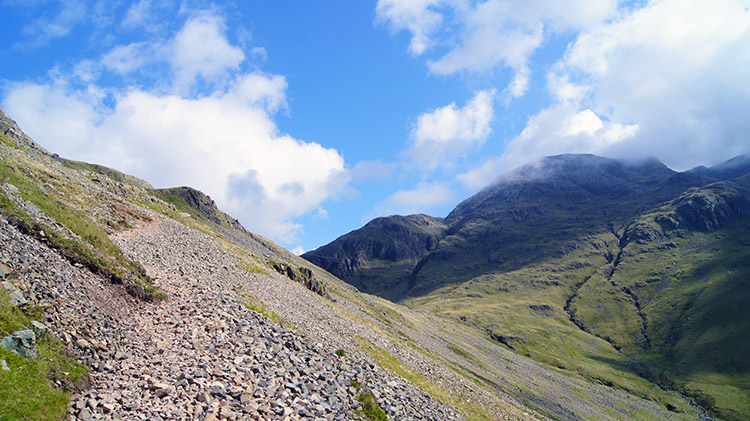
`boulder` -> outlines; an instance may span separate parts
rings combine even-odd
[[[0,343],[2,347],[18,354],[24,357],[31,358],[36,358],[36,334],[31,330],[26,330],[16,331],[9,335],[4,337]]]
[[[5,278],[5,277],[10,275],[12,271],[11,270],[8,266],[2,263],[0,263],[0,278]]]
[[[9,281],[2,281],[1,284],[4,289],[9,293],[12,306],[22,306],[28,304],[28,300],[24,296],[22,292],[12,283]]]
[[[34,332],[37,338],[41,339],[45,336],[48,330],[48,327],[44,324],[40,322],[36,321],[32,321],[32,329]]]

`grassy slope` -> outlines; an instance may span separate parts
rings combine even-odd
[[[0,347],[0,358],[6,361],[10,371],[0,370],[0,419],[61,420],[66,417],[69,398],[68,392],[55,387],[55,383],[64,385],[65,390],[69,390],[87,379],[86,369],[78,363],[64,350],[64,346],[48,334],[37,342],[37,359],[24,358]],[[40,309],[29,308],[24,311],[12,306],[7,292],[0,287],[0,338],[17,330],[31,329],[31,320],[38,318]]]
[[[533,256],[548,256],[540,262],[528,260],[529,245],[539,244],[533,237],[504,252],[511,265],[484,263],[477,257],[488,250],[463,251],[464,262],[454,269],[439,265],[424,274],[438,284],[467,270],[482,274],[463,282],[438,288],[425,296],[411,298],[406,302],[412,307],[460,319],[487,330],[508,346],[537,360],[681,409],[687,409],[643,377],[668,388],[681,391],[706,407],[713,407],[722,417],[742,419],[750,416],[750,387],[747,360],[750,323],[742,311],[750,305],[747,283],[750,278],[750,232],[748,219],[740,219],[730,226],[709,234],[690,230],[676,230],[648,244],[630,242],[621,253],[618,247],[623,230],[592,235],[584,229],[557,225],[546,230],[573,232],[577,245],[561,255],[543,252],[556,244],[553,236]],[[667,207],[644,213],[635,223],[654,225],[658,215],[675,211]],[[527,263],[518,268],[514,259],[525,259]],[[538,233],[541,228],[525,225],[522,230],[533,229]]]
[[[260,236],[236,229],[228,224],[229,219],[223,212],[218,214],[221,224],[215,223],[216,215],[205,215],[180,198],[167,192],[150,189],[147,183],[103,166],[56,158],[31,151],[13,138],[2,136],[0,147],[0,182],[15,186],[25,204],[39,211],[33,215],[26,212],[6,194],[0,194],[0,206],[5,214],[16,216],[34,229],[43,229],[48,237],[53,237],[51,245],[59,244],[61,252],[70,251],[75,259],[88,259],[104,269],[117,271],[118,277],[139,276],[142,270],[137,262],[129,261],[109,239],[108,234],[148,223],[150,218],[144,209],[159,213],[223,241],[227,251],[236,255],[249,272],[273,273],[271,265],[280,260],[298,266],[311,266],[308,262]],[[21,358],[0,350],[0,356],[8,362],[12,372],[0,371],[0,418],[21,419],[56,419],[65,417],[69,398],[67,393],[53,386],[55,381],[76,384],[85,372],[51,337],[39,343],[40,358],[34,361]],[[0,303],[0,334],[25,327],[30,323],[30,319],[9,305],[4,294]],[[331,285],[332,291],[341,297],[366,306],[343,284]],[[430,390],[440,398],[451,401],[449,394],[436,385],[431,385]],[[248,296],[248,305],[263,313],[265,305]],[[346,316],[374,327],[372,322],[340,310]],[[382,350],[381,355],[392,361],[399,361]],[[283,322],[278,315],[264,312],[279,322]],[[399,317],[391,311],[394,320],[390,324],[398,323]],[[369,308],[364,308],[364,313],[377,314]],[[96,187],[103,187],[104,191],[96,192]],[[329,282],[341,282],[328,277]],[[470,407],[469,411],[484,411]],[[479,414],[479,419],[489,419]]]
[[[745,311],[750,307],[750,218],[734,219],[727,227],[709,233],[694,229],[667,230],[659,239],[648,242],[630,242],[623,251],[623,259],[612,277],[616,282],[628,288],[641,307],[645,325],[643,332],[652,346],[645,354],[637,353],[636,362],[643,375],[663,385],[681,390],[706,406],[714,406],[721,417],[729,419],[747,419],[750,415],[750,360],[746,357],[750,351],[750,322]],[[750,186],[747,178],[737,184],[716,183],[702,189],[688,192],[678,200],[644,215],[636,223],[654,226],[663,215],[674,215],[676,206],[690,200],[706,199],[705,203],[719,203],[717,199],[734,195]]]

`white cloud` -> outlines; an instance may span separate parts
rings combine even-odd
[[[251,51],[251,55],[255,60],[263,62],[267,59],[267,52],[265,48],[255,46],[257,47],[253,47]]]
[[[407,215],[405,214],[427,213],[440,207],[450,204],[454,201],[453,192],[446,183],[438,182],[431,183],[421,182],[413,189],[397,191],[376,206],[373,212],[368,217],[368,220],[378,216],[386,216],[396,214]]]
[[[750,144],[747,139],[750,125],[746,110],[750,109],[750,85],[746,82],[750,64],[750,3],[733,0],[719,0],[712,2],[677,0],[652,1],[641,8],[623,11],[617,20],[590,27],[579,35],[547,76],[547,87],[556,101],[530,118],[523,132],[508,143],[503,155],[485,160],[479,167],[458,176],[464,185],[474,189],[480,188],[503,172],[541,156],[559,153],[596,153],[607,156],[627,158],[657,157],[673,168],[682,170],[701,164],[720,161],[739,154],[750,153]]]
[[[518,98],[524,95],[527,91],[529,87],[530,81],[530,70],[526,67],[521,67],[516,73],[513,79],[506,89],[509,95],[509,98]]]
[[[565,1],[551,0],[527,0],[522,2],[507,0],[472,1],[468,0],[380,0],[376,9],[378,19],[389,22],[395,31],[408,30],[412,36],[409,49],[412,53],[421,54],[434,46],[448,47],[448,51],[426,62],[430,71],[436,74],[452,74],[460,72],[480,73],[499,68],[512,69],[513,76],[506,89],[509,99],[521,97],[528,89],[530,78],[530,57],[542,44],[547,34],[587,28],[600,23],[613,16],[617,7],[617,0],[596,1],[578,0]]]
[[[484,90],[476,92],[473,98],[462,108],[457,108],[455,103],[429,111],[419,116],[411,134],[412,141],[406,155],[419,166],[428,169],[434,169],[440,166],[450,166],[453,162],[472,148],[482,144],[490,133],[493,116],[493,103],[495,94],[495,90]]]
[[[63,156],[111,166],[143,178],[158,187],[190,185],[210,195],[222,209],[237,217],[249,229],[286,243],[296,243],[302,227],[294,219],[312,211],[320,218],[327,216],[320,203],[345,189],[348,178],[343,157],[334,149],[326,148],[315,142],[306,142],[280,132],[271,116],[286,105],[287,82],[283,76],[254,71],[249,73],[233,72],[226,82],[215,81],[212,89],[184,96],[161,89],[162,81],[153,89],[133,88],[115,91],[108,98],[116,103],[105,107],[101,87],[91,84],[81,88],[73,75],[57,75],[48,83],[18,83],[7,86],[3,102],[6,109],[32,137],[46,148]],[[199,78],[210,77],[239,65],[235,60],[243,53],[208,26],[220,27],[220,20],[203,16],[197,21],[191,18],[173,41],[158,42],[154,45],[181,45],[179,38],[189,33],[222,38],[212,40],[218,55],[196,52],[191,56],[181,56],[176,62],[183,64],[183,80],[175,83],[192,84]],[[161,59],[170,65],[171,55]]]
[[[126,27],[134,28],[142,26],[148,21],[151,14],[151,10],[152,4],[151,0],[140,0],[137,2],[130,5],[123,19],[122,24]]]
[[[59,11],[51,16],[45,11],[44,15],[38,18],[28,25],[24,27],[23,32],[33,39],[29,42],[32,46],[44,44],[52,39],[64,37],[69,34],[76,25],[83,21],[86,17],[87,10],[85,2],[81,0],[63,0],[59,2]]]
[[[430,37],[435,30],[440,26],[443,20],[441,13],[434,10],[445,1],[441,0],[379,0],[376,9],[376,13],[379,20],[389,22],[395,31],[406,30],[410,31],[412,36],[409,48],[410,52],[417,55],[422,54],[431,44]]]
[[[654,155],[663,158],[667,164],[682,169],[712,160],[719,160],[750,151],[747,140],[750,122],[741,110],[750,109],[750,85],[746,81],[750,64],[750,5],[739,1],[719,0],[713,2],[664,0],[652,3],[625,16],[620,21],[594,28],[580,35],[568,50],[557,72],[572,79],[577,74],[583,73],[585,82],[591,89],[586,98],[595,112],[608,115],[610,120],[639,124],[638,134],[629,141],[615,143],[605,152],[616,156]]]
[[[153,54],[149,46],[144,43],[132,43],[126,45],[116,46],[101,58],[101,63],[109,69],[115,71],[120,74],[127,74],[139,68],[145,63],[154,59]]]
[[[176,77],[174,85],[178,92],[186,92],[195,82],[199,76],[204,82],[212,83],[225,81],[232,70],[236,71],[245,58],[243,51],[239,48],[230,44],[224,33],[224,22],[220,17],[207,13],[202,13],[189,19],[174,39],[171,45],[171,64]]]
[[[533,160],[546,156],[572,152],[601,154],[617,144],[633,138],[638,132],[639,128],[637,124],[625,125],[604,121],[589,108],[578,112],[575,106],[568,104],[560,104],[544,110],[530,119],[522,133],[508,143],[502,156],[486,160],[476,168],[458,175],[459,181],[467,188],[477,190],[483,187],[503,173]]]

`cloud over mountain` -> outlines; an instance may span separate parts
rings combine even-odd
[[[157,186],[191,185],[210,194],[220,206],[237,216],[250,229],[289,242],[296,241],[301,227],[293,219],[318,208],[321,203],[344,188],[348,179],[344,169],[344,159],[336,150],[280,132],[274,121],[275,113],[286,108],[287,81],[283,76],[265,73],[248,65],[245,51],[230,41],[220,15],[205,11],[189,15],[182,27],[168,38],[153,38],[141,42],[115,46],[99,59],[74,66],[77,71],[56,68],[47,81],[12,83],[6,87],[4,105],[47,149],[68,157],[115,166],[144,178]],[[112,77],[131,77],[137,75],[152,79],[152,84],[119,88],[107,82]]]

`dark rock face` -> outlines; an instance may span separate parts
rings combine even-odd
[[[214,201],[207,195],[200,191],[190,187],[182,186],[184,187],[178,187],[162,189],[157,189],[156,191],[168,197],[174,197],[182,200],[205,216],[209,220],[219,225],[226,224],[241,231],[246,231],[239,221],[227,215],[218,209]]]
[[[309,290],[327,299],[332,299],[325,282],[315,277],[311,269],[303,267],[298,268],[299,272],[297,271],[291,266],[284,263],[276,263],[272,266],[277,272],[288,277],[291,280],[302,283]]]
[[[750,215],[750,202],[744,197],[734,191],[728,191],[723,194],[713,195],[703,190],[697,194],[679,198],[675,202],[675,216],[678,222],[676,226],[689,226],[704,232],[712,232],[728,225],[734,218]]]
[[[423,215],[400,216],[396,215],[374,219],[362,228],[351,232],[329,244],[304,254],[300,256],[341,278],[346,279],[374,260],[382,260],[392,262],[396,262],[404,260],[417,261],[436,246],[446,227],[441,218],[435,218]]]
[[[615,226],[628,227],[622,235],[622,245],[632,241],[647,243],[661,237],[664,231],[680,228],[709,232],[727,226],[734,218],[750,215],[749,195],[731,185],[721,184],[709,189],[718,178],[734,177],[750,169],[750,158],[738,157],[718,166],[677,173],[655,159],[638,162],[627,162],[590,155],[568,155],[550,156],[505,174],[478,193],[459,204],[445,219],[431,218],[424,215],[396,216],[375,219],[363,227],[301,256],[364,291],[397,300],[407,296],[420,296],[448,283],[459,283],[487,273],[510,270],[568,253],[576,238],[614,231]],[[630,223],[646,211],[668,205],[669,209],[656,217],[656,223]],[[393,288],[403,290],[398,294],[391,294]]]

